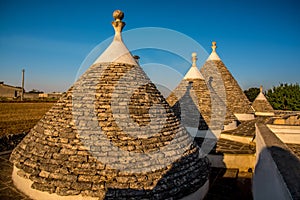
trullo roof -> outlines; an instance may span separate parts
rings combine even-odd
[[[263,88],[261,85],[260,90],[260,92],[254,101],[253,100],[252,106],[255,111],[255,115],[262,116],[274,116],[274,111],[271,105],[263,93]]]
[[[236,119],[228,109],[227,116],[226,113],[226,106],[222,101],[214,92],[212,88],[210,89],[206,83],[204,78],[198,69],[196,65],[196,53],[192,53],[192,65],[191,67],[184,77],[184,78],[166,100],[173,109],[175,113],[181,120],[182,124],[186,126],[192,128],[198,128],[198,130],[208,130],[209,128],[213,130],[222,130],[224,124],[227,124]],[[190,134],[195,135],[195,132]],[[188,128],[187,130],[193,130]]]
[[[213,88],[217,91],[221,91],[220,86],[223,86],[225,91],[224,96],[220,96],[225,102],[228,109],[235,114],[252,114],[253,112],[249,101],[243,91],[240,87],[238,83],[224,64],[218,55],[216,51],[217,45],[216,47],[216,42],[212,42],[212,51],[210,55],[205,63],[200,70],[200,71],[207,80],[208,84],[212,85]],[[222,78],[218,78],[218,76]]]
[[[208,180],[208,162],[206,158],[200,158],[198,148],[172,111],[167,102],[134,59],[122,41],[121,32],[125,24],[122,20],[124,15],[121,11],[116,10],[113,15],[115,19],[112,23],[115,30],[115,37],[110,46],[52,108],[44,116],[13,151],[10,159],[14,166],[12,178],[15,186],[33,199],[152,199],[181,198],[199,190]]]

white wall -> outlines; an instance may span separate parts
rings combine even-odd
[[[252,188],[253,192],[253,199],[264,200],[270,199],[275,200],[279,200],[292,199],[291,195],[275,163],[265,142],[266,136],[271,136],[264,133],[265,129],[260,129],[256,124],[256,154],[257,156],[255,170],[253,178]],[[274,134],[272,135],[277,137]]]

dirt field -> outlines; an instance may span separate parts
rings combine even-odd
[[[47,111],[51,108],[54,103],[0,103],[0,137],[4,135],[11,134],[18,134],[24,132],[29,132],[29,131]]]

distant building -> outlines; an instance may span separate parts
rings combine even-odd
[[[38,94],[39,96],[37,97],[42,98],[46,98],[57,99],[61,97],[62,93],[54,92],[52,93],[42,93]]]
[[[0,97],[4,98],[13,99],[21,97],[22,89],[21,87],[18,87],[5,84],[4,83],[2,80],[0,83]],[[40,98],[58,99],[61,97],[62,93],[56,92],[49,93],[45,93],[38,91],[39,92],[35,92],[29,91],[31,92],[24,92],[24,98],[27,99],[42,99]]]
[[[13,86],[5,84],[4,83],[2,80],[0,83],[0,97],[11,98],[15,98],[20,97],[22,92],[22,88],[20,87]]]

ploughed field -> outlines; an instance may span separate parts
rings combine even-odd
[[[0,137],[11,134],[19,134],[25,132],[29,132],[30,130],[54,104],[53,102],[49,103],[50,102],[28,103],[13,103],[1,102],[0,105]]]

